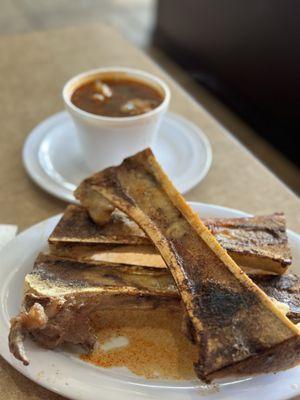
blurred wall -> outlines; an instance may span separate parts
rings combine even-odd
[[[178,62],[192,73],[197,80],[209,88],[247,120],[262,135],[274,144],[294,161],[299,162],[299,155],[295,148],[294,143],[300,131],[300,0],[254,0],[250,1],[232,0],[158,0],[157,23],[154,38],[155,43],[166,51]]]

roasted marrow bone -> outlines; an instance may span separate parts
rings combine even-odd
[[[123,213],[117,210],[113,211],[110,215],[109,221],[105,225],[100,225],[93,220],[89,215],[87,210],[81,206],[70,205],[66,209],[63,216],[49,237],[49,241],[51,244],[70,243],[76,244],[75,243],[92,245],[107,244],[144,244],[149,245],[151,243],[142,230],[131,220]],[[97,207],[94,211],[95,215],[101,207]]]
[[[96,339],[97,312],[109,308],[123,307],[127,308],[142,307],[146,308],[159,306],[180,307],[178,294],[171,275],[160,269],[131,267],[119,265],[98,265],[86,264],[45,254],[40,254],[35,262],[33,270],[25,278],[25,293],[21,313],[11,320],[11,327],[9,337],[10,351],[27,366],[29,362],[25,354],[23,342],[28,333],[40,345],[46,348],[52,349],[65,342],[80,344],[88,348],[92,347]]]
[[[162,170],[149,148],[125,160],[120,166],[109,168],[84,181],[75,194],[81,193],[83,189],[95,192],[125,213],[139,225],[152,241],[162,256],[176,283],[194,329],[196,339],[199,344],[199,360],[196,366],[196,371],[200,379],[208,382],[217,377],[238,374],[269,372],[288,368],[298,363],[300,354],[300,331],[272,302],[235,263],[181,196]]]
[[[276,274],[282,274],[286,272],[288,267],[292,261],[291,251],[288,242],[285,217],[283,213],[276,213],[266,216],[258,216],[243,218],[219,218],[205,219],[204,222],[220,244],[229,254],[239,266],[244,267],[245,272],[254,273],[257,269],[257,273]]]
[[[142,308],[168,307],[170,310],[182,308],[181,299],[174,281],[167,269],[154,269],[146,267],[127,266],[115,264],[105,264],[93,265],[65,259],[46,254],[40,254],[35,262],[33,270],[25,277],[25,291],[22,310],[18,316],[12,319],[9,341],[11,352],[27,366],[28,362],[23,343],[26,335],[30,334],[39,345],[52,349],[66,342],[80,344],[87,348],[93,346],[97,333],[97,313],[107,309],[114,309],[122,307],[127,309]],[[296,324],[300,319],[300,279],[295,275],[289,274],[278,277],[255,277],[255,282],[286,310],[288,317]],[[190,319],[184,327],[191,339]]]
[[[298,324],[300,321],[300,279],[297,275],[292,273],[290,273],[280,276],[258,276],[252,277],[256,284],[271,298],[284,305],[288,318],[294,322],[292,323]]]
[[[110,221],[114,208],[106,199],[102,197],[95,191],[91,190],[88,187],[82,186],[77,190],[77,198],[80,199],[81,204],[87,209],[91,217],[94,221],[100,225],[104,225]]]
[[[159,253],[149,239],[139,227],[125,215],[116,209],[107,224],[100,226],[93,221],[83,207],[70,205],[50,236],[49,241],[52,253],[85,261],[100,261],[121,263],[154,267],[165,268],[165,263]],[[240,218],[213,218],[204,220],[205,225],[210,229],[219,242],[246,273],[269,274],[283,274],[291,263],[291,255],[286,232],[286,225],[284,215],[279,212],[268,216],[264,216]]]

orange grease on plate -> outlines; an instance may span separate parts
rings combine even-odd
[[[129,370],[137,375],[141,375],[149,379],[158,377],[169,379],[184,379],[195,378],[193,364],[197,359],[197,352],[195,346],[191,344],[182,332],[182,312],[167,309],[157,309],[153,310],[148,310],[108,311],[102,312],[99,316],[100,323],[98,344],[90,355],[81,355],[82,359],[105,368],[126,366]],[[127,337],[129,344],[123,347],[118,347],[105,351],[100,346],[118,336]]]

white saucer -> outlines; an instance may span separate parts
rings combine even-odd
[[[23,150],[23,162],[28,173],[38,185],[51,194],[61,199],[71,202],[75,202],[73,191],[81,181],[92,173],[83,160],[77,140],[73,123],[67,112],[62,111],[46,119],[33,129],[27,138]],[[182,117],[172,113],[167,113],[162,122],[157,141],[153,150],[159,161],[168,175],[180,192],[185,193],[201,181],[207,173],[211,164],[212,156],[209,141],[199,128]]]

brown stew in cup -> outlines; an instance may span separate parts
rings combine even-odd
[[[134,79],[119,77],[103,77],[87,82],[76,88],[71,97],[72,103],[79,108],[90,113],[110,117],[128,117],[143,114],[152,110],[160,105],[163,101],[163,95],[158,90],[143,82]]]

